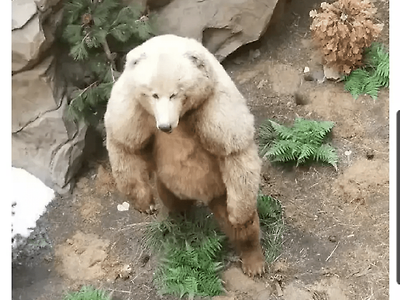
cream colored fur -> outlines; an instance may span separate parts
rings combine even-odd
[[[149,173],[154,170],[159,181],[180,200],[199,200],[208,205],[215,199],[226,196],[227,217],[232,226],[239,228],[254,219],[261,167],[261,163],[254,140],[254,118],[246,105],[246,101],[222,66],[212,54],[196,40],[170,35],[163,35],[151,39],[129,52],[124,71],[113,87],[105,116],[105,124],[107,135],[107,147],[114,177],[121,192],[130,197],[136,209],[143,212],[151,212],[154,203],[149,184]],[[157,129],[161,122],[172,126],[172,133],[165,133]]]

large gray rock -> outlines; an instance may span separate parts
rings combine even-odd
[[[50,111],[56,110],[58,106],[53,97],[53,92],[52,88],[47,81],[46,72],[49,68],[53,58],[49,57],[34,69],[29,71],[22,72],[13,76],[12,77],[12,132],[17,132],[23,129],[26,125],[35,120],[43,114]]]
[[[12,77],[12,166],[25,169],[60,194],[70,191],[73,177],[80,168],[85,141],[87,127],[83,125],[78,125],[66,119],[67,99],[62,97],[62,92],[55,92],[56,86],[47,73],[53,58],[50,57],[32,70],[19,73]]]
[[[45,42],[45,37],[40,25],[39,18],[37,13],[33,18],[29,20],[23,28],[12,31],[12,71],[17,72],[27,68],[29,64],[38,61],[41,53],[44,51],[43,49]]]
[[[170,33],[194,38],[201,42],[221,61],[241,46],[256,41],[265,33],[272,16],[278,0],[240,0],[230,1],[208,0],[173,0],[172,2],[158,10],[158,20],[160,33]]]
[[[37,7],[34,1],[35,0],[13,0],[12,3],[12,30],[21,28],[35,15],[37,11]]]
[[[61,0],[12,0],[12,71],[13,73],[28,69],[32,67],[40,61],[43,57],[44,52],[49,49],[54,40],[54,36],[55,23],[59,21],[61,16],[60,9]],[[50,17],[51,22],[47,21]]]

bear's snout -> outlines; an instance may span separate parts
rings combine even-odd
[[[169,124],[161,124],[157,126],[159,130],[160,130],[167,133],[171,133],[172,131],[172,126]]]

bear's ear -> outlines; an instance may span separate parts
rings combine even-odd
[[[132,68],[136,65],[142,60],[146,57],[145,53],[140,53],[139,56],[137,52],[130,51],[126,56],[126,59],[125,68]]]
[[[196,53],[186,53],[186,55],[185,56],[189,58],[196,67],[205,73],[208,78],[208,70],[207,70],[205,61],[201,56]]]

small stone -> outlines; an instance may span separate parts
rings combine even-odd
[[[374,157],[374,151],[373,149],[369,149],[368,151],[367,149],[366,156],[368,160],[372,160]]]
[[[347,150],[346,152],[345,150],[345,155],[348,156],[350,156],[352,152],[351,150]]]
[[[47,262],[52,262],[53,261],[53,257],[51,255],[47,254],[48,255],[45,255],[43,259]]]
[[[328,238],[330,242],[336,243],[335,242],[337,241],[337,237],[335,236],[329,236],[329,238]]]
[[[265,79],[261,80],[257,86],[257,89],[259,89],[263,88],[266,83],[267,83],[269,82]]]
[[[121,269],[119,273],[119,277],[125,280],[129,278],[132,272],[132,270],[130,266],[130,265],[125,264],[127,265],[124,265]]]
[[[125,202],[123,202],[121,206],[121,204],[118,204],[117,207],[118,211],[125,211],[129,210],[129,203]]]
[[[147,254],[145,254],[140,260],[142,267],[144,267],[150,259],[150,256]]]

